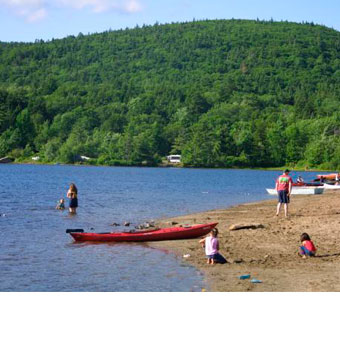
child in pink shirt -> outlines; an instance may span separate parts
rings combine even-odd
[[[219,231],[215,228],[210,232],[208,236],[198,242],[205,248],[205,251],[207,259],[207,264],[214,264],[218,262],[221,263],[226,263],[226,261],[224,257],[220,254],[219,253],[219,242],[217,238],[218,232]]]
[[[316,250],[316,248],[307,233],[303,233],[300,238],[302,246],[300,246],[300,255],[304,258],[306,258],[306,256],[315,256]]]

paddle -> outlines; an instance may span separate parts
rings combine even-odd
[[[84,231],[84,229],[66,229],[66,233],[83,233]]]

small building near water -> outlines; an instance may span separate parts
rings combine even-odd
[[[170,155],[166,157],[169,163],[180,163],[181,161],[181,155]]]

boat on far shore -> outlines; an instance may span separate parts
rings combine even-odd
[[[321,174],[317,175],[317,177],[316,181],[325,180],[333,181],[337,181],[339,178],[339,174],[337,173],[333,173],[331,174]]]
[[[312,186],[306,187],[299,187],[293,186],[292,189],[291,194],[294,195],[306,195],[323,194],[324,190],[324,187],[310,187]],[[275,188],[273,189],[266,188],[266,191],[271,195],[277,195],[277,192]]]

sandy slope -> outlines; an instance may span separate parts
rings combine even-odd
[[[340,193],[335,191],[326,191],[323,195],[299,196],[292,196],[290,207],[290,219],[285,219],[282,211],[280,217],[275,217],[276,200],[239,205],[225,210],[216,210],[160,221],[163,226],[168,225],[169,221],[191,224],[218,221],[220,251],[227,259],[229,263],[224,265],[207,265],[203,249],[199,247],[198,239],[190,240],[172,241],[153,243],[150,246],[173,250],[181,256],[190,253],[190,257],[182,260],[195,266],[205,274],[209,284],[207,291],[340,291]],[[318,249],[316,258],[301,259],[297,254],[300,243],[299,239],[302,232],[308,232]],[[262,229],[229,231],[229,227],[232,223],[261,223],[266,227]],[[239,276],[248,273],[264,282],[259,284],[254,284],[247,280],[239,280]]]

